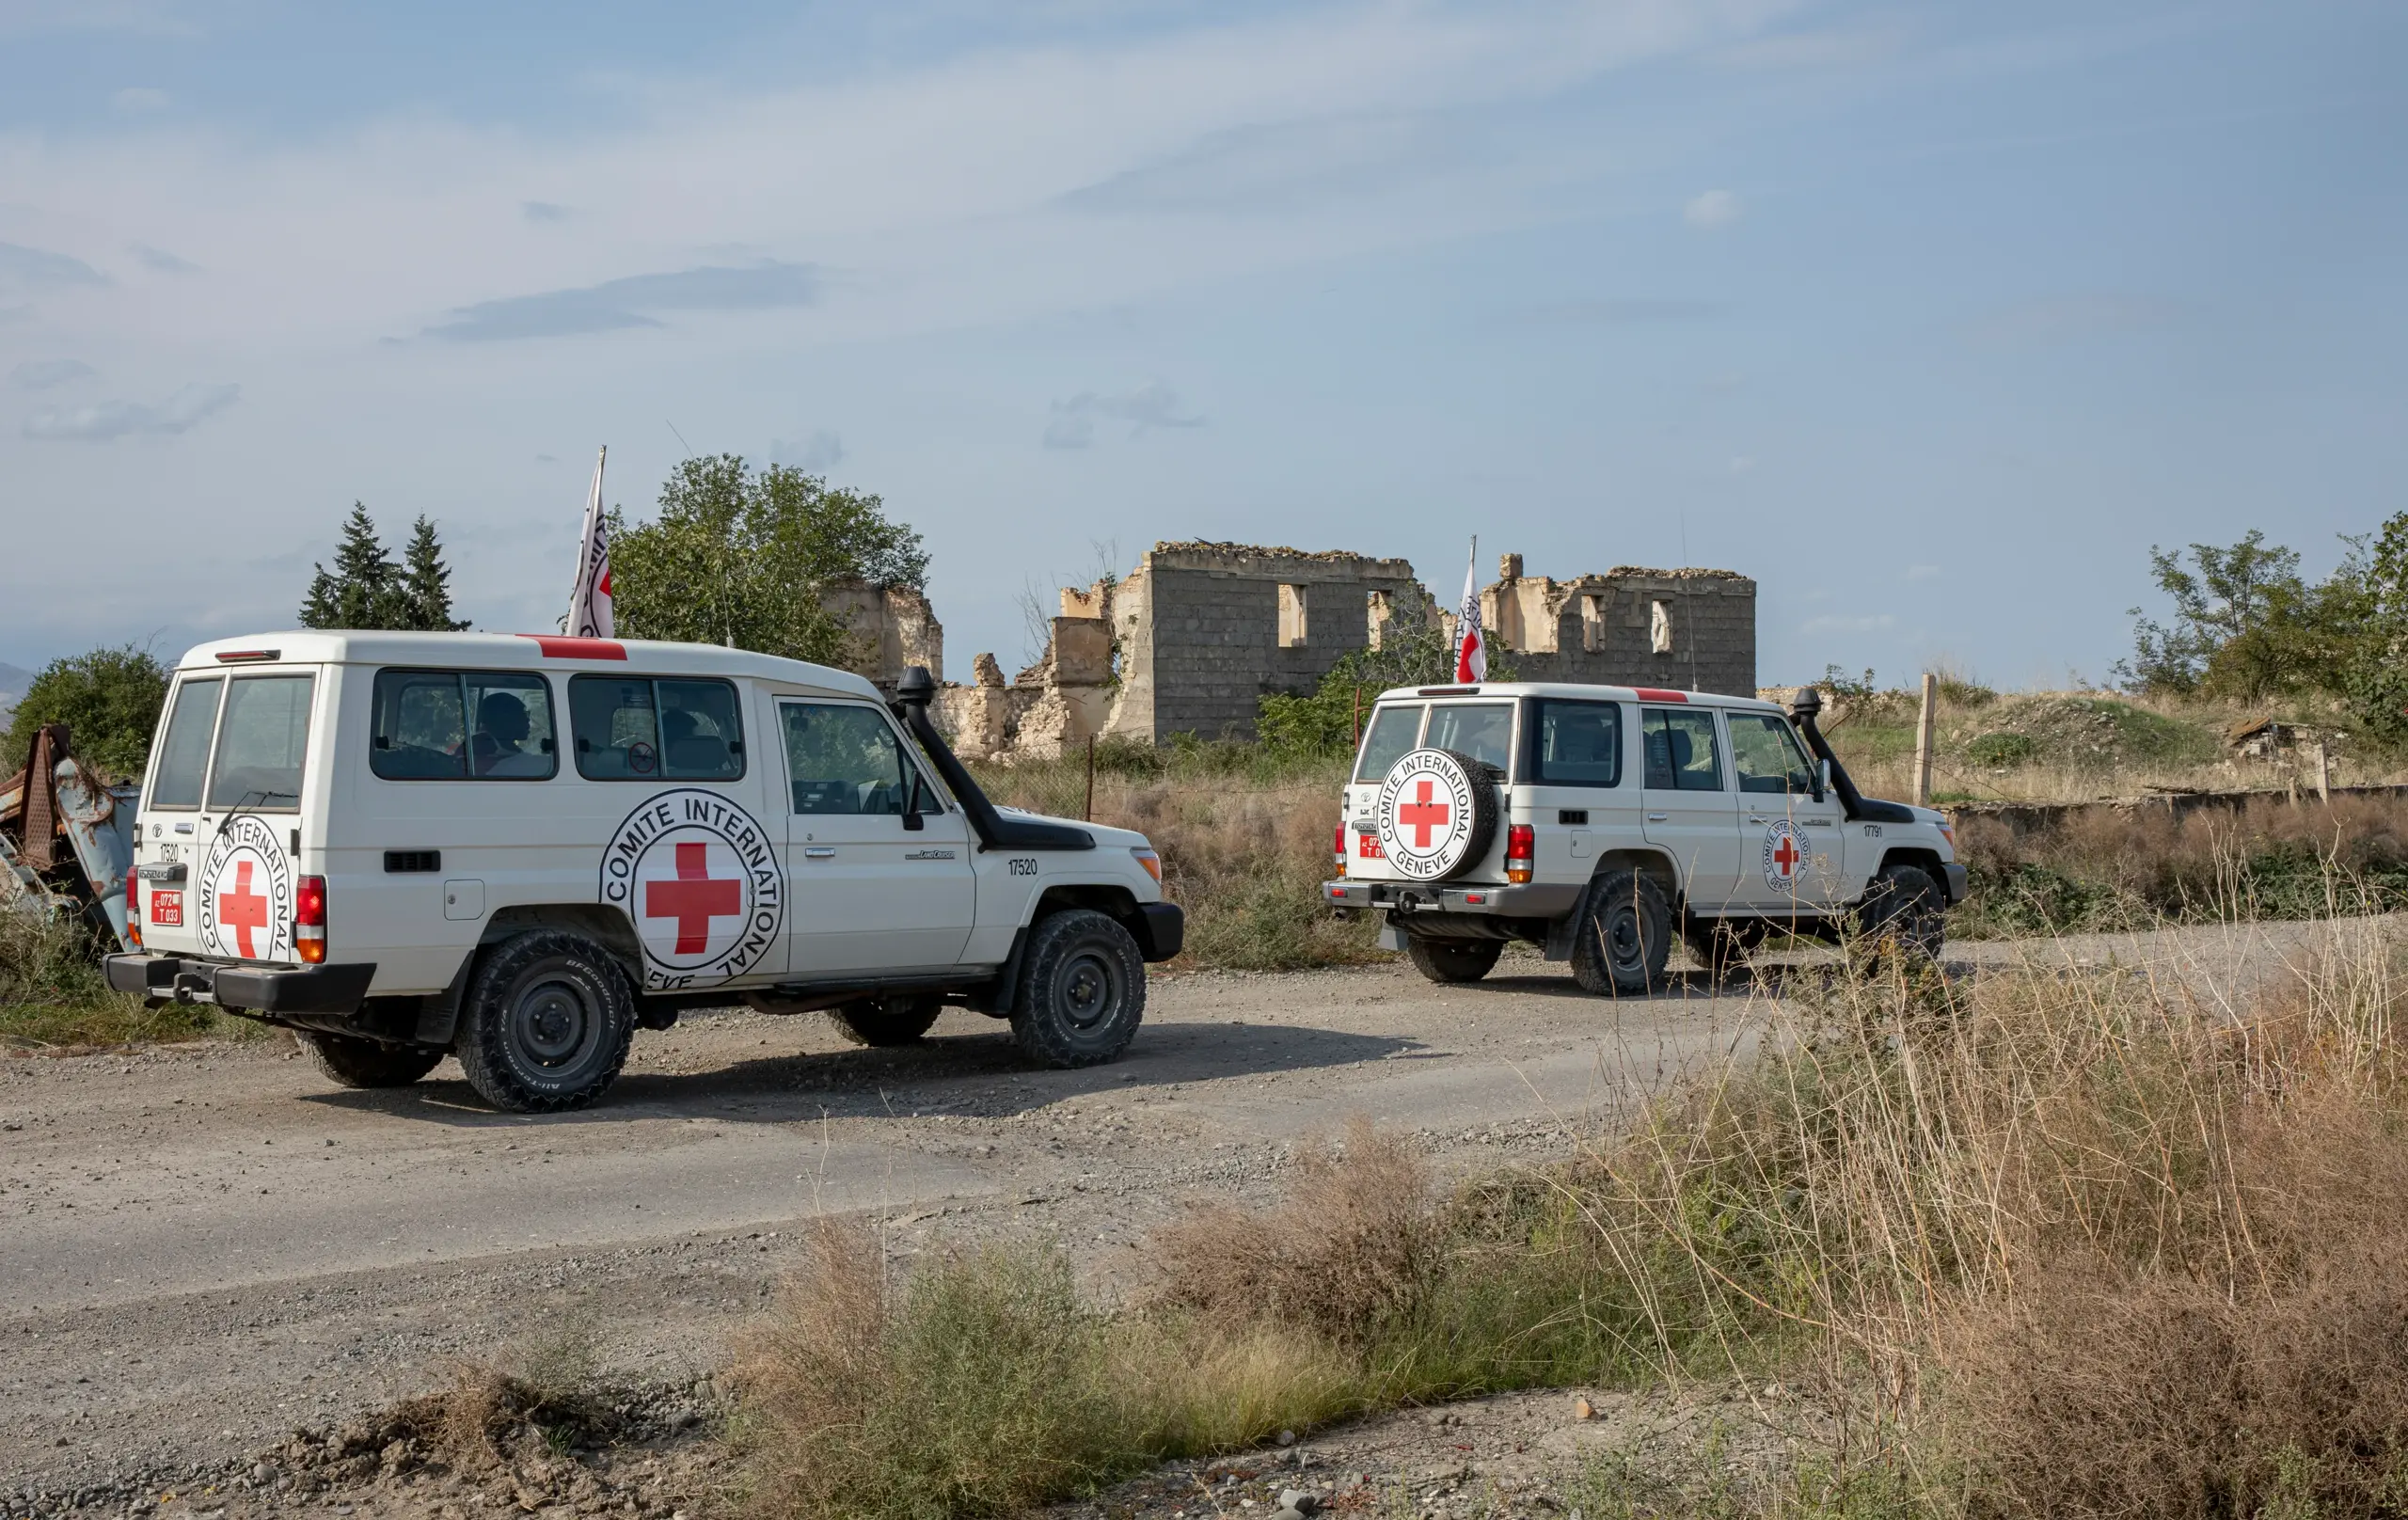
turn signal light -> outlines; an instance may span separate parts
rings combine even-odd
[[[1348,862],[1346,844],[1347,824],[1342,818],[1335,829],[1333,836],[1333,849],[1334,868],[1337,875],[1341,878],[1347,875]]]
[[[1163,869],[1159,853],[1149,847],[1132,847],[1131,853],[1140,865],[1154,880],[1159,888],[1163,880]]]
[[[129,864],[125,874],[125,915],[128,939],[135,950],[142,950],[142,905],[137,869]]]
[[[299,879],[295,898],[295,943],[300,960],[309,964],[323,963],[326,953],[327,889],[324,877],[305,876]]]
[[[1508,881],[1518,884],[1530,882],[1534,874],[1534,832],[1531,826],[1518,824],[1508,827],[1505,862]]]

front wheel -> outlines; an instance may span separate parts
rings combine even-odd
[[[830,1019],[843,1037],[857,1045],[880,1048],[903,1046],[918,1042],[942,1014],[943,1004],[934,995],[895,995],[886,997],[863,999],[828,1010]]]
[[[1924,869],[1909,863],[1885,865],[1872,882],[1860,911],[1863,948],[1869,952],[1868,960],[1877,960],[1885,953],[1925,960],[1938,960],[1944,942],[1946,899],[1937,881]]]
[[[342,1086],[355,1089],[396,1088],[412,1085],[428,1074],[445,1057],[442,1050],[389,1045],[368,1038],[311,1031],[301,1034],[301,1042],[309,1049],[314,1064],[325,1076]]]
[[[557,1112],[584,1107],[602,1095],[617,1078],[626,1057],[635,1025],[634,993],[622,968],[602,947],[579,936],[561,931],[533,931],[505,942],[494,950],[476,973],[465,999],[456,1050],[470,1086],[495,1107],[518,1114]]]
[[[1504,945],[1498,941],[1441,940],[1418,935],[1406,936],[1406,953],[1412,964],[1431,981],[1438,983],[1463,983],[1476,981],[1485,976],[1497,964]]]
[[[1124,1051],[1142,1021],[1146,993],[1145,961],[1135,942],[1124,926],[1106,914],[1089,910],[1067,910],[1041,920],[1030,929],[1010,1021],[1017,1041],[1028,1058],[1056,1069],[1084,1067],[1112,1060]]]
[[[1621,869],[1596,878],[1583,902],[1576,926],[1570,964],[1578,986],[1593,994],[1640,997],[1663,983],[1672,935],[1671,913],[1663,893],[1651,877],[1636,871]]]

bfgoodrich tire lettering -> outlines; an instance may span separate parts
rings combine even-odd
[[[1143,957],[1129,930],[1108,915],[1089,910],[1069,910],[1044,918],[1030,928],[1011,1022],[1016,1039],[1029,1058],[1054,1068],[1077,1068],[1113,1060],[1124,1051],[1141,1022],[1147,992]]]
[[[1431,981],[1441,983],[1466,983],[1483,978],[1497,964],[1503,947],[1500,941],[1448,940],[1410,934],[1406,940],[1406,953],[1413,965]]]
[[[1579,911],[1570,962],[1577,984],[1592,993],[1637,997],[1662,984],[1672,935],[1670,910],[1661,891],[1652,878],[1634,870],[1620,870],[1595,878]]]
[[[320,1072],[341,1086],[356,1089],[396,1088],[412,1085],[432,1071],[446,1054],[441,1050],[391,1046],[368,1038],[308,1031],[299,1037]]]
[[[943,1003],[937,996],[895,994],[881,998],[864,999],[828,1010],[829,1018],[838,1033],[854,1044],[869,1047],[894,1047],[913,1044],[922,1038],[943,1012]]]
[[[496,1108],[523,1113],[557,1112],[587,1106],[610,1087],[625,1064],[635,1024],[634,995],[623,970],[601,947],[581,937],[562,931],[533,931],[505,942],[488,956],[472,979],[465,1002],[456,1050],[470,1085]]]

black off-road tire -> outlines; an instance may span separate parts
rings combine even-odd
[[[1496,966],[1504,945],[1501,941],[1444,939],[1408,934],[1405,939],[1406,953],[1413,965],[1428,979],[1437,983],[1463,983],[1479,981]]]
[[[1146,994],[1145,961],[1130,930],[1103,912],[1073,909],[1054,913],[1031,926],[1009,1020],[1017,1042],[1029,1059],[1058,1069],[1084,1067],[1114,1060],[1124,1051],[1142,1021]]]
[[[1578,911],[1570,960],[1575,978],[1583,990],[1598,995],[1640,996],[1663,985],[1673,934],[1671,910],[1654,879],[1635,870],[1617,870],[1594,878]]]
[[[1766,939],[1765,926],[1757,920],[1692,918],[1686,921],[1681,933],[1685,946],[1712,979],[1719,982],[1746,967],[1750,956]]]
[[[866,1047],[886,1048],[911,1045],[920,1041],[943,1012],[943,1003],[935,995],[896,994],[879,998],[866,998],[827,1010],[831,1023],[848,1042]]]
[[[598,943],[570,932],[539,929],[508,940],[491,951],[477,970],[464,998],[455,1049],[471,1087],[497,1108],[516,1113],[549,1113],[582,1108],[605,1093],[624,1068],[635,1025],[635,994],[622,967]]]
[[[1946,896],[1935,879],[1924,868],[1905,862],[1885,865],[1872,881],[1858,913],[1861,938],[1858,945],[1868,966],[1892,954],[1910,960],[1938,961],[1944,942]]]
[[[299,1041],[309,1053],[314,1065],[328,1079],[347,1089],[378,1089],[408,1086],[429,1074],[447,1053],[438,1049],[388,1045],[369,1038],[309,1031],[298,1034]]]

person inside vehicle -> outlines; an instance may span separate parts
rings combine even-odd
[[[483,777],[541,777],[549,774],[550,762],[547,756],[521,748],[530,736],[531,726],[523,701],[507,691],[487,692],[478,705],[479,726],[470,743],[476,775]]]

